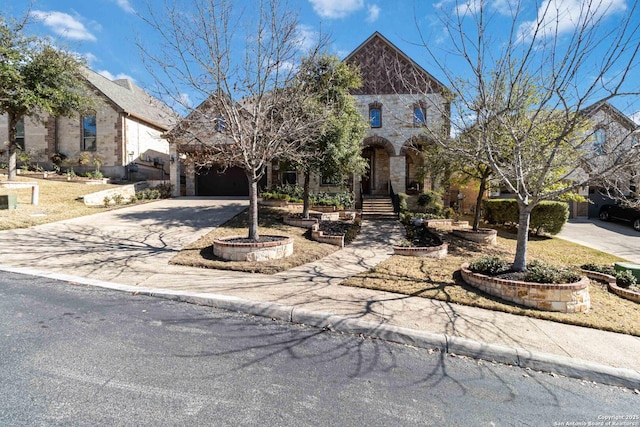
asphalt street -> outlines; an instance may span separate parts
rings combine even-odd
[[[640,395],[631,390],[608,386],[406,346],[199,306],[16,274],[0,273],[0,426],[85,425],[340,425],[550,425],[571,422],[597,423],[623,416],[632,425],[640,425]]]

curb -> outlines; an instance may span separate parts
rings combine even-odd
[[[464,356],[546,372],[552,372],[565,376],[610,385],[636,389],[640,388],[640,372],[624,368],[617,368],[579,359],[495,344],[484,343],[466,338],[418,330],[322,312],[271,302],[256,302],[237,297],[216,294],[188,292],[133,286],[57,273],[52,273],[21,267],[0,266],[0,271],[43,277],[139,295],[148,296],[245,313],[318,328],[349,333],[421,348],[432,349],[436,348],[445,354]]]

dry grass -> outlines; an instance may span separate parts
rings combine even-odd
[[[486,255],[500,255],[510,258],[515,254],[515,235],[506,231],[500,231],[496,247],[486,248],[450,235],[446,238],[449,243],[449,255],[443,260],[398,256],[393,256],[373,269],[348,279],[342,285],[382,290],[466,305],[582,326],[640,336],[640,305],[608,293],[602,284],[592,281],[590,286],[591,310],[587,313],[566,314],[529,309],[500,300],[465,284],[458,273],[461,264],[475,258]],[[589,262],[601,264],[608,264],[621,259],[611,255],[555,238],[533,238],[529,244],[529,259],[539,259],[555,265],[579,265]]]
[[[267,208],[261,207],[259,214],[259,234],[284,235],[294,238],[294,254],[284,259],[259,262],[226,261],[213,256],[212,241],[217,238],[241,235],[246,235],[247,229],[248,214],[246,210],[229,221],[183,249],[169,263],[197,267],[268,274],[273,274],[320,259],[338,250],[337,246],[317,242],[310,239],[308,230],[284,224],[281,217],[290,211],[274,208]]]
[[[16,181],[29,182],[37,182],[39,186],[39,204],[35,206],[31,204],[31,188],[0,188],[0,195],[17,194],[18,208],[14,210],[0,210],[0,230],[31,227],[37,225],[97,213],[107,209],[85,206],[81,197],[87,194],[115,187],[117,185],[88,185],[81,183],[40,179],[29,177],[18,176]],[[8,180],[6,175],[0,175],[0,182]]]

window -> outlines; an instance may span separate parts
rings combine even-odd
[[[95,115],[86,115],[82,117],[81,123],[82,125],[82,132],[81,151],[96,151],[96,119]]]
[[[598,128],[594,133],[594,147],[597,153],[601,154],[604,153],[605,147],[606,137],[606,133],[605,129],[601,128]]]
[[[226,128],[226,123],[222,115],[218,115],[216,119],[215,120],[215,129],[217,132],[221,132],[225,130]]]
[[[419,127],[426,126],[425,115],[425,109],[421,106],[414,106],[413,119],[414,123],[414,127]]]
[[[16,144],[20,149],[24,151],[25,149],[25,134],[24,119],[19,119],[16,123],[16,133],[15,138]]]
[[[378,128],[382,127],[382,109],[381,111],[382,104],[378,103],[379,102],[375,102],[369,105],[369,112],[370,128]]]
[[[340,176],[331,174],[329,175],[325,175],[323,174],[321,178],[321,185],[324,186],[336,186],[340,185],[344,182],[343,181]]]
[[[295,171],[287,171],[282,173],[282,182],[283,184],[296,185],[297,181],[297,172]]]

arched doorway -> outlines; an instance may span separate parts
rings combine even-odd
[[[363,195],[369,195],[373,196],[380,195],[389,195],[390,179],[390,158],[395,155],[394,149],[391,143],[383,137],[373,136],[365,139],[362,144],[363,148],[361,155],[367,161],[368,169],[364,175],[360,177],[360,188]]]

